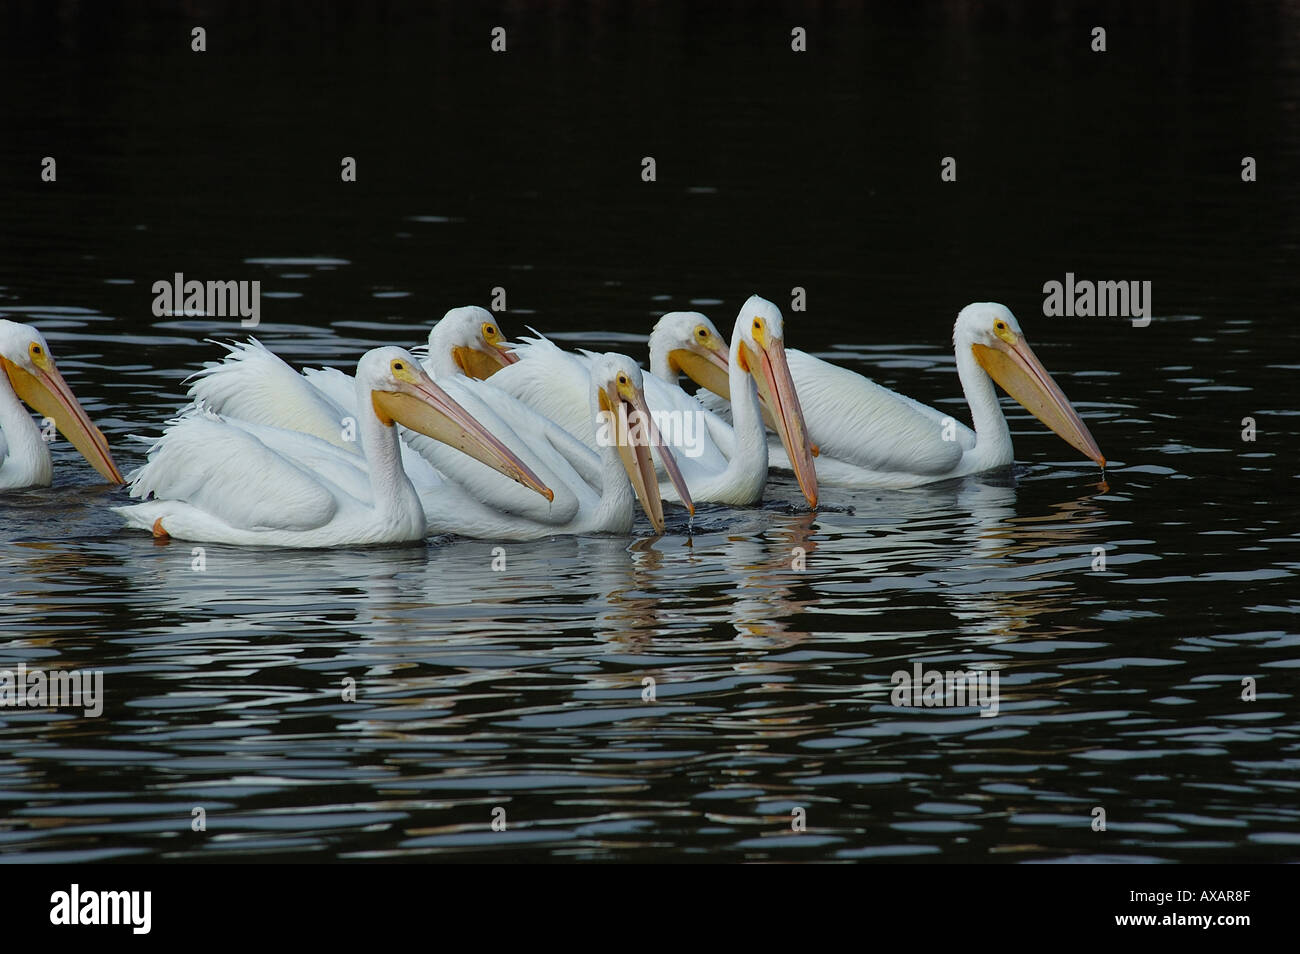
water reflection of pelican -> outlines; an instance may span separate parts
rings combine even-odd
[[[1034,616],[1065,609],[1070,573],[1087,571],[1091,547],[1099,542],[1104,511],[1087,496],[1060,501],[1049,518],[1021,516],[1024,504],[1013,479],[990,479],[991,475],[906,491],[843,491],[827,500],[852,509],[852,513],[826,506],[817,518],[821,544],[810,574],[811,584],[824,601],[818,611],[833,615],[886,617],[899,607],[899,592],[913,605],[944,607],[957,619],[959,632],[989,640],[1003,639],[1030,624]],[[950,630],[951,624],[937,618],[934,633]],[[1026,555],[1045,550],[1041,557],[1027,561]],[[877,635],[889,638],[887,625]]]
[[[761,537],[733,536],[727,539],[718,555],[734,581],[731,605],[731,621],[739,644],[753,648],[778,649],[799,644],[807,638],[808,631],[792,627],[792,618],[816,605],[816,599],[805,583],[808,564],[816,565],[819,544],[813,538],[816,513],[766,513],[770,527]],[[795,595],[801,590],[802,598]]]

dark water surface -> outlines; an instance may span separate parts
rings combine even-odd
[[[0,861],[129,859],[725,859],[1268,861],[1300,859],[1298,444],[1297,204],[1300,19],[1295,6],[1039,3],[1019,12],[962,3],[753,11],[742,5],[606,4],[415,10],[382,4],[320,20],[310,5],[193,6],[194,19],[142,5],[14,4],[1,31],[0,314],[38,325],[126,471],[143,460],[128,434],[151,434],[182,404],[182,378],[243,330],[231,319],[153,317],[151,283],[172,276],[263,281],[261,340],[294,364],[347,366],[375,343],[417,344],[443,310],[507,289],[506,334],[533,325],[571,344],[645,355],[644,337],[660,312],[698,307],[728,332],[743,298],[759,292],[786,308],[787,339],[968,420],[949,344],[953,317],[970,300],[1005,301],[1112,461],[1104,477],[1009,399],[1017,470],[906,492],[823,490],[822,508],[808,513],[790,477],[774,475],[762,506],[672,514],[664,538],[562,538],[506,546],[507,569],[492,572],[493,542],[455,539],[374,551],[290,552],[207,547],[205,572],[192,570],[190,547],[120,530],[109,492],[66,442],[55,443],[56,486],[0,497],[0,666],[104,671],[105,711],[0,710]],[[1116,319],[1042,317],[1042,284],[1070,271],[1083,278],[1152,281],[1155,319],[1144,329]],[[1000,712],[892,707],[890,674],[922,666],[998,672]],[[1087,49],[1094,24],[1109,25],[1108,53]],[[791,26],[808,27],[809,52],[789,52]],[[193,24],[207,25],[208,53],[189,52]],[[508,53],[491,54],[489,29],[507,26]],[[357,157],[358,182],[339,182],[340,157]],[[958,182],[939,182],[941,157],[957,157]],[[57,157],[57,183],[38,181],[44,155]],[[1257,158],[1259,181],[1241,182],[1241,157]],[[657,182],[640,181],[642,156],[657,158]],[[807,289],[807,313],[789,310],[792,287]]]

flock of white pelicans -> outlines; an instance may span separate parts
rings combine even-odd
[[[786,346],[783,318],[775,304],[754,295],[739,310],[729,344],[709,319],[697,312],[669,312],[658,321],[649,338],[650,374],[622,353],[567,352],[542,336],[508,342],[491,314],[478,306],[452,309],[431,329],[423,362],[401,347],[377,347],[360,357],[353,377],[334,369],[296,371],[255,340],[227,346],[230,353],[189,378],[190,403],[148,445],[146,462],[129,476],[129,495],[141,502],[112,508],[132,527],[187,541],[282,547],[358,546],[419,540],[432,533],[520,541],[559,534],[630,533],[637,500],[657,534],[664,531],[664,502],[694,510],[695,502],[750,506],[761,498],[770,467],[791,471],[810,507],[817,507],[819,485],[905,488],[1012,465],[1012,440],[994,388],[994,381],[1060,437],[1103,468],[1106,462],[1084,423],[1028,345],[1014,316],[1000,303],[971,303],[957,316],[953,337],[959,378],[971,410],[972,428],[847,369]],[[106,443],[60,374],[43,335],[31,326],[0,319],[0,489],[49,485],[53,470],[48,440],[21,402],[49,419],[107,481],[125,484]],[[683,430],[655,427],[671,417],[700,423],[687,448]],[[700,387],[696,395],[680,387],[683,374]]]

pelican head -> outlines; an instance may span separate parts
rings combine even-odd
[[[785,354],[783,320],[780,310],[773,303],[755,295],[750,297],[742,307],[737,317],[733,334],[732,355],[739,368],[753,377],[759,398],[772,426],[781,439],[799,484],[810,506],[817,506],[818,491],[813,449]]]
[[[443,317],[431,330],[428,337],[429,356],[435,373],[438,377],[442,371],[474,378],[484,379],[519,359],[511,350],[512,345],[503,335],[491,313],[477,305],[449,309]]]
[[[671,312],[665,314],[658,320],[649,337],[651,373],[669,382],[676,382],[680,374],[684,373],[695,382],[723,397],[729,397],[729,351],[727,343],[710,320],[700,312]]]
[[[1065,441],[1102,467],[1106,462],[1091,434],[1066,397],[1031,350],[1016,319],[1008,308],[998,303],[984,302],[967,305],[959,314],[954,329],[954,344],[957,349],[970,348],[976,361],[998,385]]]
[[[0,319],[0,364],[15,394],[38,413],[51,419],[58,429],[105,479],[114,484],[123,484],[124,480],[113,460],[106,439],[90,420],[58,370],[45,339],[39,331],[28,325]]]
[[[662,441],[643,392],[642,371],[630,357],[614,353],[607,353],[596,358],[591,367],[591,377],[596,389],[596,404],[602,418],[597,440],[607,440],[616,446],[625,471],[634,490],[657,533],[664,533],[663,507],[651,454],[651,445],[657,445],[666,472],[682,502],[694,514],[694,507],[688,489],[670,448]]]
[[[368,392],[374,412],[382,424],[388,427],[398,423],[455,448],[551,500],[555,495],[521,460],[432,380],[410,353],[400,348],[388,346],[374,349],[366,353],[358,363],[356,379],[358,386]]]

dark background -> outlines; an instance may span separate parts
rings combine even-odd
[[[121,529],[107,492],[69,448],[56,445],[56,485],[1,502],[2,663],[42,655],[69,668],[110,668],[114,709],[101,721],[13,722],[0,728],[7,859],[453,857],[458,859],[1295,860],[1296,531],[1297,211],[1300,6],[1276,3],[505,4],[15,3],[0,12],[0,312],[37,323],[126,471],[143,457],[126,435],[156,432],[182,403],[182,377],[222,353],[204,338],[243,336],[235,320],[154,318],[152,282],[172,277],[262,280],[262,340],[293,363],[350,365],[372,343],[416,344],[444,310],[508,290],[507,335],[530,324],[571,344],[624,348],[637,357],[657,313],[698,306],[727,333],[741,301],[758,292],[785,308],[788,345],[818,351],[967,420],[949,346],[953,316],[970,300],[1005,301],[1111,462],[1106,477],[1008,400],[1019,472],[908,493],[825,491],[817,514],[801,509],[790,478],[773,474],[761,508],[707,508],[657,542],[564,537],[510,549],[511,573],[491,577],[491,541],[443,541],[402,550],[289,554],[213,547],[209,574],[191,573],[188,552]],[[877,691],[894,669],[918,659],[1005,666],[1005,721],[891,710]],[[1086,279],[1152,281],[1154,321],[1043,317],[1043,284],[1069,272]],[[636,715],[641,673],[658,665],[677,692],[653,720]],[[504,784],[521,834],[547,839],[503,844],[481,824]],[[359,715],[332,699],[339,677],[384,672]],[[189,805],[220,796],[223,840],[189,832]],[[777,839],[795,798],[814,806],[817,833]],[[786,571],[793,543],[809,546],[809,573]],[[1094,835],[1088,809],[1108,806],[1113,830]],[[1239,701],[1242,676],[1261,678],[1258,704]],[[357,157],[359,182],[340,182],[341,157]],[[808,53],[790,52],[791,27],[808,29]],[[58,158],[58,183],[39,181],[44,155]],[[103,806],[111,798],[137,812],[130,826]],[[509,52],[491,53],[490,29],[505,26]],[[958,182],[940,181],[941,157],[957,157]],[[807,289],[807,314],[789,310],[791,287]],[[194,25],[207,28],[207,53],[190,52]],[[1258,160],[1258,182],[1241,181],[1242,156]],[[1106,27],[1108,52],[1091,52],[1092,27]],[[1090,571],[1093,547],[1107,547],[1109,570]],[[1258,420],[1258,442],[1240,440],[1243,416]],[[657,159],[658,182],[640,180],[645,155]]]
[[[5,111],[0,187],[7,199],[0,281],[12,294],[104,310],[131,327],[151,321],[147,283],[181,269],[195,277],[260,277],[244,258],[309,253],[342,257],[356,265],[291,311],[264,310],[265,322],[376,318],[372,287],[409,290],[408,314],[427,322],[452,305],[487,301],[492,286],[506,286],[511,310],[537,311],[544,330],[645,330],[653,314],[701,297],[725,302],[708,310],[726,331],[737,304],[756,291],[788,307],[791,286],[807,288],[810,318],[797,335],[814,348],[836,341],[944,341],[955,312],[969,300],[1000,299],[1031,323],[1041,308],[1043,282],[1073,271],[1080,277],[1152,280],[1157,314],[1234,314],[1266,308],[1295,292],[1296,93],[1300,14],[1294,5],[1263,3],[611,3],[413,4],[19,2],[8,4],[0,45]],[[78,287],[88,268],[134,278],[146,287]],[[58,158],[58,184],[39,182],[41,156]],[[1259,182],[1240,181],[1241,156],[1259,160]],[[808,29],[808,53],[790,52],[790,28]],[[940,182],[940,158],[957,157],[958,182]],[[489,51],[492,26],[507,28],[508,53]],[[339,181],[343,155],[357,157],[358,182]],[[192,26],[207,28],[207,53],[190,52]],[[1108,52],[1091,52],[1091,28],[1106,26]],[[658,182],[641,182],[641,157],[657,159]],[[453,223],[410,222],[408,216],[447,216]]]

